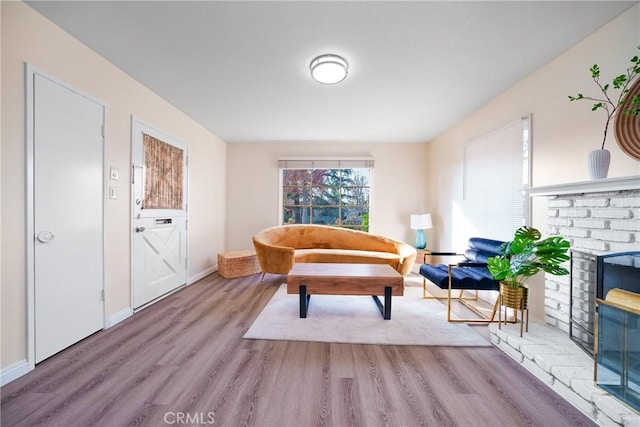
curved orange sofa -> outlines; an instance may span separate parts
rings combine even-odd
[[[265,229],[253,236],[253,242],[259,263],[263,273],[282,274],[286,276],[296,262],[389,264],[404,276],[411,272],[416,256],[416,250],[409,244],[382,236],[365,232],[323,225],[294,224],[273,227]]]

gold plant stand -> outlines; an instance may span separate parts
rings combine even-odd
[[[529,288],[525,285],[521,285],[518,287],[513,287],[501,282],[500,285],[500,293],[499,298],[501,307],[498,311],[499,313],[498,326],[501,330],[502,318],[502,307],[512,308],[514,311],[514,323],[518,323],[518,311],[520,311],[521,315],[520,336],[523,337],[523,329],[526,323],[526,332],[528,332],[529,315],[528,304],[528,294]],[[505,311],[505,325],[507,322],[507,315]],[[525,318],[525,311],[526,313],[526,321]]]

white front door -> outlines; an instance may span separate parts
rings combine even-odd
[[[132,246],[133,308],[137,309],[187,283],[187,178],[188,152],[187,145],[164,133],[145,124],[134,118],[132,124],[133,196]]]
[[[63,85],[37,73],[27,73],[33,84],[31,111],[33,128],[33,199],[29,201],[33,207],[33,235],[27,237],[33,240],[34,292],[35,364],[45,359],[104,327],[103,274],[103,141],[104,105],[88,98]]]

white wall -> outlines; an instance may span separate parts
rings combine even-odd
[[[227,179],[228,184],[227,201],[227,244],[229,251],[253,248],[251,236],[261,229],[279,224],[278,159],[286,157],[360,157],[369,156],[375,159],[372,182],[370,231],[409,242],[414,241],[414,232],[409,229],[410,214],[425,211],[427,197],[422,184],[426,179],[425,161],[426,155],[426,144],[398,144],[280,143],[265,144],[230,144],[228,148]]]
[[[116,186],[118,196],[116,200],[106,199],[105,234],[105,282],[107,316],[130,307],[130,142],[131,114],[189,144],[190,149],[189,194],[189,257],[188,274],[192,277],[214,266],[217,253],[224,250],[225,230],[226,144],[210,132],[21,2],[1,2],[2,84],[1,116],[2,124],[2,221],[1,358],[0,367],[5,368],[26,358],[25,202],[24,87],[24,63],[28,62],[39,70],[55,77],[85,93],[104,101],[107,105],[105,153],[106,165],[119,168],[120,181],[107,181],[109,186]]]
[[[465,144],[526,114],[532,114],[532,186],[537,186],[588,180],[586,158],[589,151],[599,148],[605,118],[602,111],[592,112],[588,102],[569,102],[566,96],[580,92],[596,95],[597,88],[590,76],[589,67],[596,62],[600,65],[603,80],[610,80],[629,66],[631,57],[640,53],[636,47],[640,42],[640,6],[636,5],[623,14],[517,84],[480,110],[468,117],[428,144],[426,164],[427,175],[426,186],[429,195],[427,207],[442,226],[433,230],[435,249],[462,249],[468,236],[457,236],[458,225],[454,219],[455,204],[462,200],[463,150]],[[606,147],[611,151],[611,166],[608,177],[640,175],[640,163],[621,152],[613,137],[613,130],[611,127]],[[538,198],[533,201],[532,225],[545,231],[545,200]],[[542,317],[543,293],[535,288],[532,312],[538,318]]]

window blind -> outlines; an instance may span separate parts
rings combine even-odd
[[[464,170],[463,211],[465,219],[465,235],[470,236],[480,236],[502,240],[511,240],[516,229],[526,223],[528,214],[528,205],[525,199],[524,189],[529,183],[530,129],[530,117],[524,117],[501,128],[468,143],[464,152]]]
[[[288,158],[278,160],[278,167],[281,169],[312,169],[316,168],[329,169],[344,169],[373,168],[375,161],[371,158]]]

